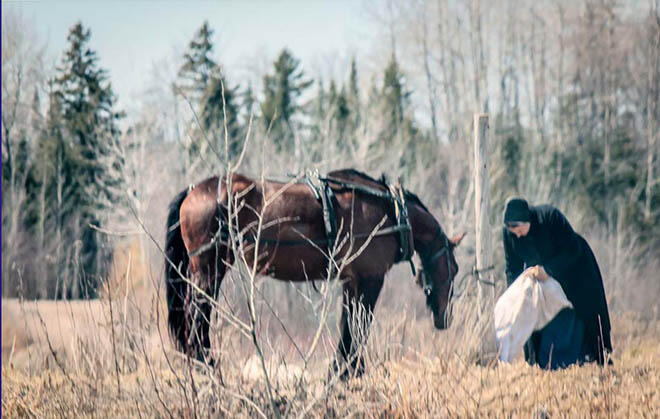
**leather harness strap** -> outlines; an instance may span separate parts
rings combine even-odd
[[[389,184],[388,186],[394,205],[396,225],[401,227],[399,234],[399,244],[400,246],[397,261],[401,261],[408,260],[411,264],[411,269],[415,275],[415,269],[412,263],[412,257],[414,253],[414,245],[411,227],[409,221],[408,208],[405,201],[405,194],[399,178],[396,184]]]
[[[437,229],[433,242],[440,238],[444,238],[444,243],[442,247],[432,254],[426,249],[420,252],[420,257],[422,261],[424,273],[422,276],[424,293],[428,296],[433,292],[433,282],[429,280],[428,275],[434,272],[432,263],[444,255],[446,256],[447,268],[448,275],[451,276],[451,261],[449,256],[450,248],[450,241],[440,228]]]
[[[411,226],[409,220],[408,209],[405,200],[405,191],[401,185],[400,180],[395,184],[386,184],[387,190],[382,190],[332,177],[318,178],[327,184],[332,183],[343,188],[361,192],[365,194],[392,201],[394,205],[395,219],[396,225],[380,230],[378,235],[383,235],[398,232],[399,240],[399,249],[395,262],[408,261],[410,262],[413,275],[415,275],[415,269],[412,260],[414,253],[414,245]]]
[[[334,193],[327,183],[320,178],[316,172],[306,175],[303,182],[309,186],[317,200],[321,203],[322,209],[323,220],[327,238],[327,243],[330,253],[334,247],[338,233],[337,229],[336,220],[333,202]]]

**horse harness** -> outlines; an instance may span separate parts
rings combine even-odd
[[[443,238],[444,242],[442,248],[431,254],[426,248],[419,252],[423,267],[422,281],[422,285],[425,295],[430,296],[433,290],[433,282],[429,280],[427,273],[429,274],[433,272],[432,263],[444,255],[446,256],[447,266],[447,272],[448,276],[451,276],[451,259],[449,256],[450,248],[451,248],[449,240],[439,227],[434,238],[431,242],[435,242],[439,238]]]
[[[331,177],[322,177],[315,173],[308,173],[301,182],[308,186],[321,205],[326,236],[326,240],[292,240],[286,241],[261,238],[259,242],[266,243],[272,242],[282,246],[307,244],[311,243],[328,246],[329,252],[333,249],[337,240],[338,231],[334,201],[336,201],[331,184],[338,186],[342,189],[347,189],[360,192],[364,194],[385,199],[394,203],[395,225],[378,230],[373,236],[382,236],[392,234],[398,234],[399,248],[395,262],[409,261],[414,275],[415,271],[412,259],[414,252],[414,245],[408,210],[405,199],[405,192],[399,181],[394,184],[389,184],[386,191],[368,186]],[[226,243],[229,239],[229,229],[226,222],[220,222],[220,227],[218,231],[209,242],[189,252],[189,257],[194,257],[212,248],[219,243]],[[365,237],[370,234],[355,234],[354,237]],[[220,197],[221,182],[218,186],[218,197]],[[192,184],[189,191],[193,188]]]
[[[338,231],[334,203],[334,191],[330,184],[338,186],[342,189],[346,189],[384,199],[394,203],[395,225],[377,231],[374,236],[380,236],[398,233],[399,249],[394,263],[405,261],[411,261],[414,253],[414,246],[411,227],[409,219],[408,210],[405,200],[405,192],[399,181],[395,184],[388,184],[386,191],[332,177],[322,177],[315,173],[310,173],[304,179],[304,183],[308,185],[323,208],[323,219],[326,232],[328,248],[332,249],[336,244]]]

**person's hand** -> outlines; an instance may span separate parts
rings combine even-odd
[[[544,268],[540,265],[538,265],[531,267],[527,268],[524,272],[525,275],[529,275],[533,277],[535,279],[540,281],[544,281],[548,279],[548,275]]]
[[[538,280],[543,281],[547,280],[549,277],[543,266],[539,265],[537,265],[536,268],[537,268],[536,277]]]
[[[523,273],[522,275],[526,276],[530,276],[535,279],[538,271],[537,266],[531,266],[533,267],[528,267]]]

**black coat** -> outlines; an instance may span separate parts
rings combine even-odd
[[[523,271],[526,267],[542,265],[548,274],[560,283],[567,297],[574,307],[577,316],[582,322],[584,326],[583,350],[587,356],[602,363],[603,359],[602,347],[611,352],[612,348],[610,336],[611,326],[601,274],[593,252],[584,238],[574,231],[562,213],[550,205],[530,206],[531,215],[529,232],[526,236],[518,238],[505,227],[503,231],[503,240],[506,262],[507,285],[510,285]]]

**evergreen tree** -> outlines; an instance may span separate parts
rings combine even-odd
[[[504,207],[506,199],[513,195],[521,193],[519,186],[521,174],[521,162],[524,158],[523,153],[524,136],[522,128],[517,117],[508,118],[501,113],[495,116],[494,129],[493,163],[491,165],[491,172],[493,188],[492,199],[492,207],[496,208],[500,208]],[[509,112],[517,114],[517,110],[514,109]]]
[[[314,137],[322,138],[329,142],[323,149],[323,154],[330,152],[334,152],[337,148],[342,149],[347,147],[346,143],[348,135],[349,118],[351,114],[349,109],[347,95],[344,87],[338,93],[336,83],[332,79],[326,93],[323,83],[320,79],[318,82],[318,92],[316,97],[312,102],[311,110],[312,130]],[[324,155],[313,156],[317,159],[323,159]]]
[[[249,84],[245,90],[242,95],[242,107],[245,113],[245,117],[243,119],[243,124],[246,128],[248,126],[250,119],[253,115],[254,110],[254,106],[256,102],[256,100],[251,84]]]
[[[406,91],[404,87],[403,75],[399,68],[398,64],[393,54],[384,72],[383,85],[381,92],[386,121],[386,136],[392,136],[389,138],[396,136],[403,124],[405,112],[409,100],[410,92]]]
[[[80,154],[80,150],[73,141],[69,141],[70,135],[66,126],[61,98],[54,90],[54,79],[50,83],[51,92],[49,96],[49,106],[44,131],[38,144],[37,157],[39,163],[39,178],[43,180],[42,187],[46,189],[46,199],[52,216],[59,228],[64,228],[66,220],[73,219],[76,214],[76,208],[82,199],[78,181],[76,177],[84,164],[84,160]]]
[[[323,81],[324,80],[320,79],[317,82],[317,93],[315,98],[310,102],[311,130],[312,134],[311,136],[314,140],[323,139],[327,132],[328,128],[328,120],[327,109],[329,105]],[[314,156],[314,158],[321,158],[321,156]]]
[[[293,124],[295,114],[302,109],[299,99],[303,93],[311,84],[313,80],[306,80],[298,59],[292,56],[285,48],[274,63],[274,74],[264,76],[264,100],[261,105],[261,110],[266,128],[270,128],[271,137],[280,150],[293,150]]]
[[[337,98],[337,88],[336,84],[334,80],[331,80],[328,91],[328,102],[330,106],[334,106],[336,102]]]
[[[349,108],[349,104],[345,88],[342,88],[340,92],[336,96],[333,106],[333,115],[332,113],[337,138],[335,138],[340,148],[346,148],[348,137],[351,112]]]
[[[406,89],[403,74],[400,69],[394,55],[393,55],[384,72],[383,83],[380,93],[381,109],[382,114],[385,119],[383,128],[380,138],[389,146],[394,146],[401,151],[401,157],[399,161],[400,169],[404,174],[413,172],[417,164],[418,151],[424,144],[424,137],[417,127],[411,114],[409,114],[411,92]],[[433,154],[421,152],[420,156],[430,156]]]
[[[196,127],[188,152],[193,161],[211,154],[218,158],[223,158],[224,153],[225,129],[225,112],[227,120],[227,135],[229,142],[229,159],[240,152],[243,131],[239,120],[238,87],[231,88],[219,65],[212,57],[214,46],[212,39],[214,32],[206,20],[189,43],[188,49],[184,55],[184,62],[178,73],[179,80],[175,87],[190,101],[200,117],[200,133]]]
[[[317,85],[318,83],[318,91],[313,112],[319,124],[322,124],[326,116],[326,110],[328,105],[325,91],[322,79],[319,79]]]
[[[105,275],[111,251],[106,248],[106,238],[89,225],[102,225],[106,221],[108,210],[115,209],[122,200],[123,178],[123,159],[120,146],[118,122],[123,115],[114,110],[116,99],[105,70],[99,67],[97,53],[89,48],[91,31],[78,23],[71,28],[68,36],[69,46],[65,52],[54,81],[54,92],[56,99],[52,104],[50,130],[57,130],[56,136],[49,136],[47,140],[55,143],[50,146],[56,153],[56,179],[49,180],[56,186],[59,201],[66,195],[66,203],[71,209],[58,215],[61,228],[70,228],[81,243],[79,254],[81,275],[78,283],[74,283],[67,297],[93,296],[100,280]],[[60,119],[66,130],[66,138],[57,127]]]
[[[184,94],[195,103],[201,100],[209,85],[213,77],[219,70],[218,64],[213,60],[212,55],[214,46],[211,39],[214,32],[209,26],[208,22],[204,21],[202,25],[190,42],[187,51],[184,55],[184,62],[179,70],[178,75],[180,81],[176,86]]]
[[[35,155],[35,144],[39,135],[43,129],[43,122],[40,109],[40,99],[37,91],[35,88],[31,108],[31,117],[29,133],[23,133],[19,146],[16,160],[18,172],[24,175],[23,183],[27,199],[25,209],[23,209],[25,226],[27,231],[34,232],[38,224],[37,203],[40,188],[40,184],[37,171]]]
[[[65,243],[73,243],[78,239],[74,234],[73,220],[78,216],[78,204],[80,200],[79,187],[75,180],[75,170],[82,164],[82,160],[72,142],[65,141],[70,136],[65,134],[66,130],[60,98],[54,90],[54,80],[50,80],[49,85],[48,109],[42,131],[37,144],[36,154],[37,166],[37,177],[40,181],[38,221],[39,230],[36,235],[40,249],[46,252],[46,235],[56,245],[47,261],[42,259],[42,272],[48,272],[48,279],[43,286],[45,295],[51,297],[62,297],[61,287],[57,284],[67,287],[75,265],[74,261],[65,256]]]
[[[358,127],[361,121],[361,109],[360,96],[358,84],[357,64],[354,57],[351,62],[351,67],[349,77],[349,86],[347,98],[347,105],[351,113],[350,125],[350,130],[354,132]]]
[[[227,137],[229,144],[229,159],[234,157],[241,151],[241,129],[238,118],[239,109],[236,103],[238,95],[236,87],[230,89],[224,78],[220,77],[212,76],[207,89],[202,99],[201,116],[201,120],[202,128],[208,133],[210,133],[209,138],[213,138],[216,149],[221,155],[224,153],[225,131],[225,118],[226,116]],[[200,151],[204,154],[203,147]]]
[[[631,137],[630,132],[622,127],[617,127],[611,135],[611,176],[607,179],[603,176],[605,155],[602,148],[603,138],[598,136],[586,140],[581,144],[573,144],[564,156],[566,170],[573,177],[572,190],[577,191],[575,198],[586,208],[590,208],[590,213],[596,216],[596,220],[606,225],[612,221],[610,217],[613,211],[624,210],[618,215],[627,218],[626,224],[641,224],[642,216],[642,203],[641,194],[633,192],[642,190],[644,178],[638,174],[643,172],[644,152]],[[619,202],[622,197],[636,197],[632,200],[628,198]]]

